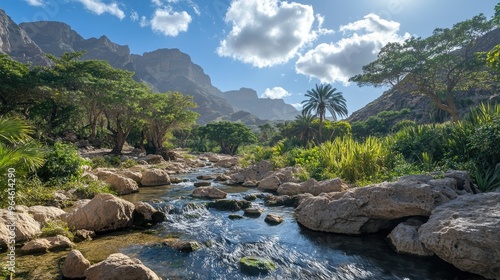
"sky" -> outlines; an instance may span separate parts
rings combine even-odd
[[[283,1],[275,0],[38,0],[0,0],[0,7],[17,23],[45,20],[65,22],[86,39],[104,35],[117,44],[129,46],[131,53],[140,54],[162,48],[176,48],[189,55],[194,63],[200,65],[211,78],[213,85],[223,91],[235,90],[242,87],[253,88],[261,98],[280,98],[300,109],[305,93],[317,84],[330,83],[345,97],[349,114],[361,108],[381,95],[385,88],[361,87],[348,82],[349,77],[361,73],[362,66],[374,60],[380,49],[389,42],[400,42],[412,36],[419,37],[428,37],[435,28],[451,28],[454,24],[471,18],[481,13],[489,18],[493,16],[496,1],[488,0],[294,0]]]

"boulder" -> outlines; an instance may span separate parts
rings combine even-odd
[[[114,196],[110,194],[102,193],[97,195],[89,202],[82,207],[72,211],[62,218],[68,223],[68,227],[72,230],[84,229],[98,232],[102,232],[124,228],[131,226],[133,222],[132,219],[134,208],[133,204],[120,198]]]
[[[243,183],[247,181],[259,181],[265,178],[265,175],[270,175],[267,173],[273,170],[273,166],[271,162],[267,161],[261,161],[247,168],[240,170],[239,172],[232,175],[231,176],[232,181],[239,184]]]
[[[226,198],[227,194],[227,193],[218,189],[214,187],[201,187],[194,189],[191,195],[191,196],[199,198],[203,198],[218,199]]]
[[[141,184],[143,186],[150,186],[169,185],[170,183],[170,179],[168,174],[165,170],[157,169],[148,169],[142,173],[142,177]]]
[[[231,214],[227,216],[229,217],[228,218],[232,220],[237,220],[245,218],[241,215],[237,214]]]
[[[100,168],[98,168],[95,175],[97,176],[99,180],[106,180],[106,178],[116,173],[114,172],[106,169]]]
[[[247,216],[254,217],[258,217],[262,214],[264,210],[261,208],[257,208],[252,207],[244,209],[244,214]]]
[[[134,204],[135,210],[134,208],[133,216],[134,224],[140,226],[149,223],[158,223],[162,222],[166,220],[166,214],[162,212],[159,211],[149,204],[144,202],[138,202]]]
[[[271,260],[256,256],[248,256],[240,259],[240,267],[242,272],[251,275],[260,275],[269,273],[271,271],[276,269],[276,266],[272,260]]]
[[[216,166],[224,168],[231,168],[237,166],[239,162],[239,159],[236,157],[227,157],[229,158],[225,158],[221,159],[215,163]]]
[[[275,225],[280,224],[284,222],[284,220],[281,216],[273,214],[267,214],[265,218],[265,222],[270,223],[268,224]]]
[[[181,240],[173,238],[169,238],[165,240],[164,239],[164,244],[178,251],[185,252],[192,252],[200,249],[202,247],[201,246],[197,241],[193,241]]]
[[[72,250],[66,257],[62,265],[61,272],[65,278],[76,279],[85,278],[85,272],[91,265],[89,261],[82,255],[80,251],[76,250]]]
[[[219,175],[218,174],[214,180],[215,181],[224,182],[230,180],[231,178],[230,176],[223,174]]]
[[[38,205],[30,207],[28,212],[32,215],[34,219],[42,225],[48,220],[52,220],[57,219],[61,216],[65,214],[66,214],[66,212],[59,208],[51,206],[43,206]]]
[[[334,192],[304,199],[296,210],[298,222],[310,229],[320,231],[348,234],[357,234],[375,232],[390,225],[393,220],[406,217],[421,216],[428,217],[434,208],[458,197],[457,192],[445,186],[433,186],[419,181],[402,180],[392,183],[383,183],[349,190],[345,192]]]
[[[428,221],[419,228],[420,241],[430,250],[442,259],[462,270],[478,274],[489,279],[500,279],[500,193],[485,193],[473,195],[465,195],[434,209]]]
[[[83,229],[79,229],[81,230],[76,230],[74,236],[75,242],[91,241],[95,236],[96,235],[94,231],[85,230]]]
[[[3,247],[6,245],[10,237],[14,237],[12,233],[15,233],[15,241],[18,243],[27,241],[41,234],[41,225],[27,212],[28,208],[21,208],[17,207],[13,212],[3,209],[0,210],[1,215],[0,220],[0,231],[2,234],[0,237],[0,246]],[[15,226],[15,231],[11,233],[11,228],[13,229]]]
[[[137,183],[139,184],[141,182],[142,178],[142,173],[140,172],[136,172],[129,170],[125,170],[121,172],[122,175],[133,180]]]
[[[214,180],[216,177],[213,175],[200,175],[196,177],[198,180]]]
[[[277,191],[278,188],[281,184],[282,183],[279,177],[275,175],[271,175],[273,176],[269,176],[260,181],[258,185],[258,189],[262,191]]]
[[[23,254],[29,254],[44,253],[50,251],[54,251],[63,250],[68,248],[72,248],[74,245],[66,236],[58,235],[53,237],[39,238],[28,242],[19,250]]]
[[[194,185],[196,187],[206,187],[211,185],[211,182],[205,181],[197,181],[199,182],[195,182]]]
[[[302,186],[300,183],[289,182],[281,184],[277,190],[277,193],[281,195],[295,195],[299,194],[303,192]]]
[[[123,280],[135,280],[139,279],[144,280],[162,280],[154,272],[142,264],[140,260],[131,258],[121,253],[110,254],[107,259],[91,266],[85,271],[85,276],[87,280],[114,280],[118,279]]]
[[[237,210],[245,209],[251,207],[251,203],[249,201],[243,200],[236,200],[225,199],[221,200],[218,200],[214,202],[211,202],[206,205],[210,208],[214,208],[220,210],[239,211]]]
[[[452,178],[456,180],[457,182],[457,189],[459,190],[463,190],[468,193],[478,193],[478,191],[471,182],[467,171],[459,170],[449,170],[448,172],[444,174],[445,178]]]
[[[119,195],[123,195],[128,194],[135,192],[138,192],[138,186],[137,182],[132,179],[126,177],[121,175],[116,174],[112,174],[105,179],[105,182],[109,184],[116,190]]]
[[[242,186],[250,188],[254,188],[258,186],[258,181],[254,180],[247,180],[249,181],[244,181],[246,182],[242,183]]]
[[[420,219],[411,218],[406,221],[402,223],[395,227],[387,237],[389,241],[398,253],[410,254],[418,256],[431,256],[435,254],[426,248],[422,243],[419,238],[418,230],[423,223]]]
[[[316,196],[322,193],[339,192],[345,191],[350,187],[342,181],[342,180],[338,178],[317,182],[315,183],[310,186],[303,186],[303,193],[310,193],[315,196]]]
[[[150,154],[145,157],[140,160],[142,160],[146,161],[149,164],[160,164],[165,162],[164,158],[160,155]]]

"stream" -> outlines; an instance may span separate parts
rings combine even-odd
[[[386,235],[376,234],[359,237],[315,232],[300,226],[293,217],[294,207],[267,207],[261,198],[251,203],[265,210],[259,218],[247,217],[237,220],[228,219],[228,214],[239,214],[243,216],[243,211],[235,212],[207,209],[201,205],[211,200],[195,199],[189,196],[194,187],[197,175],[219,174],[225,171],[214,167],[199,168],[192,173],[175,176],[188,181],[163,187],[141,188],[139,193],[123,196],[128,201],[147,201],[157,208],[168,210],[174,207],[173,213],[168,215],[167,221],[152,227],[156,234],[163,237],[178,236],[184,240],[194,240],[203,245],[202,249],[189,253],[179,252],[165,245],[153,245],[145,246],[133,245],[122,249],[123,253],[140,260],[164,279],[350,279],[474,279],[484,279],[460,271],[436,257],[426,258],[419,258],[395,253],[384,239]],[[252,255],[272,259],[278,268],[266,275],[252,276],[241,273],[239,266],[239,258]],[[226,186],[212,181],[212,185],[228,193],[228,199],[242,199],[246,195],[260,191],[243,187]],[[277,214],[283,217],[286,222],[273,226],[268,224],[263,220],[267,214]]]

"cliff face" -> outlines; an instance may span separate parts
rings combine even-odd
[[[4,11],[0,9],[0,53],[4,53],[16,60],[25,63],[32,63],[36,65],[49,65],[50,61],[44,56],[44,53],[38,45],[30,38],[26,32],[15,23],[14,23],[10,17],[6,15]]]
[[[224,98],[234,107],[237,109],[249,112],[258,116],[263,119],[272,120],[293,120],[300,113],[291,105],[287,104],[281,99],[270,99],[258,98],[257,92],[255,90],[247,88],[242,88],[239,90],[228,91],[223,93]]]

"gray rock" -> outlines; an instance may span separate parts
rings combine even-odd
[[[30,207],[28,212],[32,215],[34,219],[42,225],[46,223],[45,222],[49,220],[53,220],[57,219],[63,215],[67,213],[66,212],[59,208],[51,206],[43,206],[38,205]]]
[[[387,237],[390,242],[398,253],[402,253],[414,255],[419,256],[431,256],[435,254],[426,248],[422,243],[419,238],[418,230],[423,223],[423,222],[415,218],[411,218],[395,227]]]
[[[85,278],[85,272],[92,264],[82,255],[80,251],[76,250],[72,250],[66,257],[62,265],[61,271],[64,277],[72,279]]]
[[[249,208],[244,209],[244,214],[247,216],[254,217],[258,217],[263,213],[264,209],[261,208],[251,207]]]
[[[214,187],[201,187],[194,189],[191,195],[191,196],[199,198],[221,199],[227,197],[227,193],[220,190]]]
[[[139,188],[137,182],[132,179],[129,178],[121,175],[115,174],[113,174],[108,176],[105,180],[105,182],[111,185],[117,192],[120,195],[131,194],[129,193],[138,192]]]
[[[28,242],[19,250],[23,254],[29,254],[44,253],[50,251],[56,251],[74,247],[74,245],[67,237],[60,235],[56,235],[58,236],[43,238],[39,238]]]
[[[131,203],[122,199],[109,194],[102,193],[97,195],[89,202],[83,206],[74,210],[63,217],[63,219],[68,223],[68,227],[75,230],[82,229],[91,230],[97,232],[101,232],[120,229],[131,226],[133,222],[132,217],[134,209],[134,205]]]
[[[198,188],[199,187],[206,187],[211,185],[211,182],[205,181],[197,181],[199,182],[195,182],[193,185]]]
[[[162,280],[152,270],[143,265],[141,261],[137,259],[133,259],[121,253],[115,253],[117,254],[112,254],[105,260],[89,267],[85,272],[85,276],[87,280],[139,280],[137,279],[146,280]]]
[[[284,221],[283,217],[282,217],[278,215],[272,214],[267,214],[265,218],[265,222],[266,222],[272,225],[275,225],[283,223]]]
[[[500,193],[485,193],[473,195],[465,195],[434,209],[427,223],[420,227],[419,232],[421,242],[438,256],[461,270],[478,274],[489,279],[500,279]]]
[[[170,179],[168,174],[165,170],[155,169],[151,169],[144,171],[142,174],[141,185],[144,186],[152,186],[169,185],[170,183]]]
[[[261,181],[260,181],[258,185],[258,189],[264,191],[277,191],[278,188],[281,184],[282,183],[279,177],[275,175],[273,175],[265,178]]]

